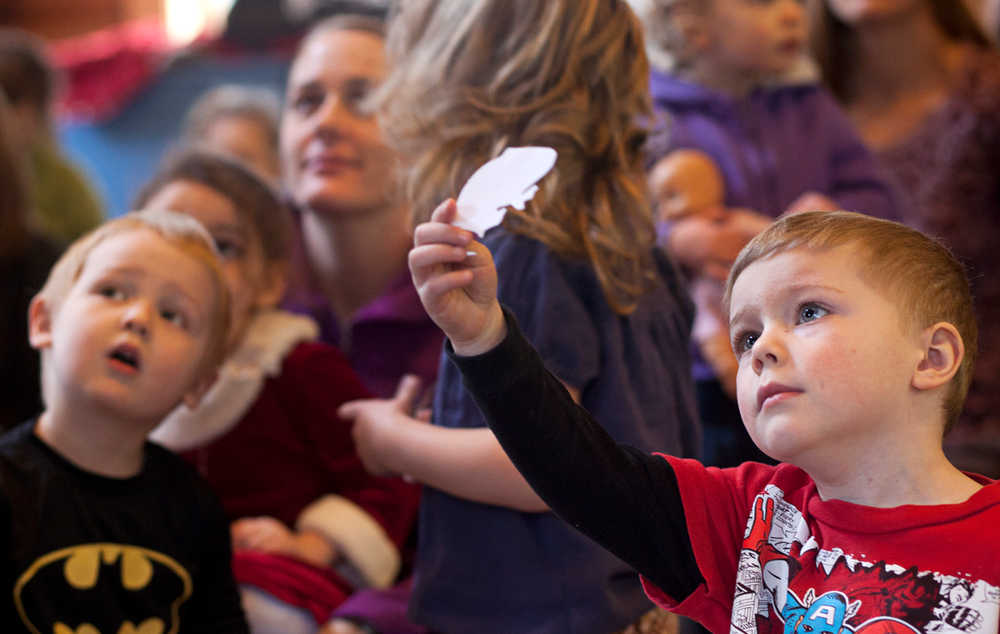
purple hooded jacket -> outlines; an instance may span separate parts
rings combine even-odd
[[[706,152],[715,160],[725,179],[728,206],[749,208],[763,214],[777,217],[801,194],[812,191],[826,195],[845,209],[888,219],[900,219],[898,198],[882,176],[875,160],[839,107],[825,89],[814,83],[790,84],[758,88],[744,98],[735,99],[654,70],[651,76],[651,91],[658,122],[648,144],[650,164],[673,149],[692,148]]]

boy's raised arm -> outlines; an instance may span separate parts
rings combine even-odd
[[[449,199],[441,204],[432,214],[431,221],[418,226],[415,231],[415,245],[409,255],[409,263],[414,285],[428,314],[447,336],[458,355],[471,356],[487,351],[504,339],[505,325],[497,296],[497,278],[491,255],[486,247],[475,241],[473,233],[450,225],[458,212],[454,200]]]
[[[577,405],[559,380],[545,369],[541,359],[521,333],[513,316],[505,311],[508,333],[502,342],[483,355],[470,358],[449,354],[462,373],[464,386],[472,394],[494,434],[519,471],[556,514],[629,564],[670,596],[679,600],[689,595],[703,580],[693,556],[676,477],[667,460],[615,442],[582,406]]]
[[[496,273],[489,252],[468,233],[447,224],[454,216],[454,203],[450,200],[437,208],[430,222],[419,226],[410,260],[414,281],[427,311],[449,338],[448,354],[462,372],[465,386],[472,394],[505,451],[538,494],[561,517],[624,560],[669,595],[679,600],[689,595],[703,580],[693,556],[675,475],[667,460],[618,444],[572,398],[561,383],[547,371],[537,353],[525,339],[511,314],[503,312],[496,298]]]

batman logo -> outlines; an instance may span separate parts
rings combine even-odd
[[[21,619],[28,631],[38,634],[158,634],[176,633],[179,627],[179,608],[191,596],[192,584],[189,573],[173,559],[161,553],[134,546],[104,543],[75,546],[50,553],[36,560],[20,577],[14,587],[14,601]]]

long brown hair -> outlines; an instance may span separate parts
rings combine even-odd
[[[854,41],[851,28],[837,17],[828,6],[828,0],[809,0],[808,9],[810,49],[819,67],[823,80],[840,102],[848,100],[847,80],[852,71],[855,54]],[[938,28],[951,40],[971,44],[985,49],[991,46],[990,40],[964,2],[960,0],[924,0],[928,3]]]
[[[561,256],[586,258],[593,266],[610,305],[621,314],[629,313],[648,286],[654,231],[643,184],[641,150],[647,134],[639,119],[649,114],[648,69],[641,27],[624,0],[407,0],[391,19],[387,42],[392,69],[379,95],[380,121],[390,143],[396,147],[406,168],[405,191],[420,222],[443,199],[455,195],[475,169],[510,146],[540,145],[553,147],[560,153],[555,169],[539,183],[539,192],[523,213],[512,209],[504,223],[508,230],[540,240]]]

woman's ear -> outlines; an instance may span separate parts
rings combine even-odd
[[[33,349],[40,349],[50,347],[52,342],[52,329],[53,313],[48,302],[40,296],[36,295],[32,300],[28,310],[29,343]]]
[[[261,276],[261,283],[258,287],[254,304],[257,309],[272,308],[278,305],[284,295],[287,286],[288,268],[288,263],[283,261],[271,261],[266,264]]]
[[[916,368],[911,381],[912,386],[919,390],[930,390],[949,383],[961,366],[965,353],[963,341],[955,326],[947,322],[939,322],[923,330],[921,337],[923,356]]]

